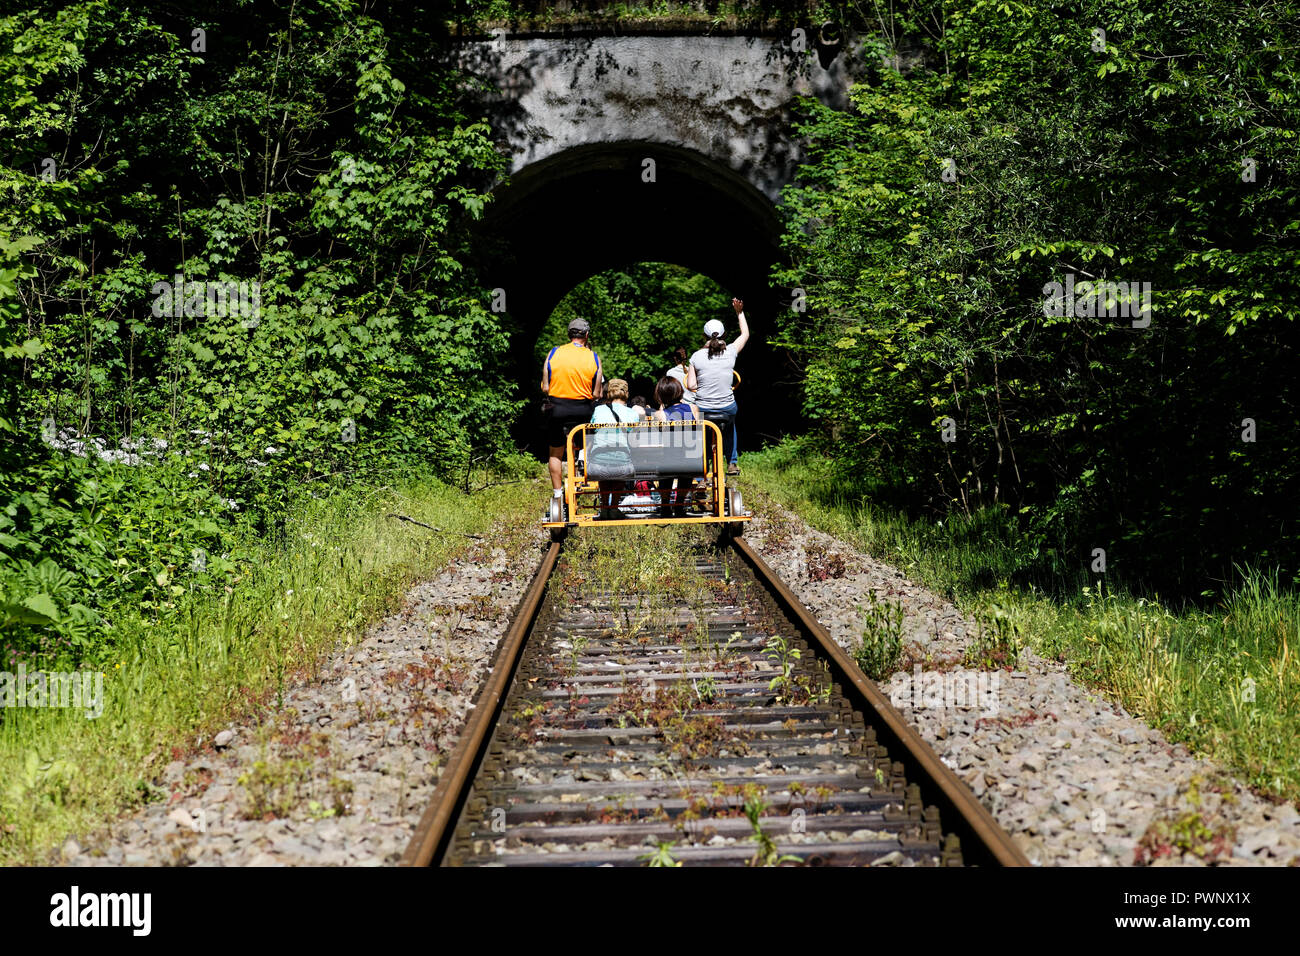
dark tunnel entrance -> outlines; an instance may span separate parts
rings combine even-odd
[[[506,311],[517,331],[507,375],[519,383],[526,408],[516,424],[514,439],[523,447],[540,452],[540,374],[531,347],[554,308],[573,287],[595,274],[645,261],[675,263],[712,278],[731,293],[745,300],[752,336],[737,368],[744,378],[743,393],[738,391],[747,449],[791,431],[799,422],[798,374],[786,351],[772,346],[778,310],[789,307],[789,291],[772,288],[767,275],[779,258],[779,222],[772,204],[737,173],[693,151],[651,143],[625,142],[574,148],[523,169],[497,191],[480,228],[482,272],[490,287],[504,289]],[[601,316],[588,316],[598,341]],[[646,159],[653,160],[654,181],[646,181]],[[734,315],[727,338],[735,337]],[[693,350],[699,342],[681,343]]]

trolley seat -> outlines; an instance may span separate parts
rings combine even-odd
[[[586,451],[583,466],[583,476],[586,481],[646,480],[698,477],[707,473],[706,459],[707,437],[705,423],[692,421],[688,422],[653,422],[630,424],[587,426],[585,435]]]

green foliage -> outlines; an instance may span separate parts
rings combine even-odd
[[[798,856],[780,853],[778,845],[769,833],[763,829],[761,822],[764,813],[770,806],[760,794],[752,794],[747,797],[742,810],[753,831],[752,837],[756,845],[755,854],[747,861],[747,865],[764,867],[779,866],[787,863],[796,864],[802,863],[802,859]]]
[[[964,663],[968,666],[987,670],[1004,668],[1013,669],[1018,665],[1022,647],[1020,637],[1020,626],[1009,608],[995,599],[973,610],[977,626],[976,640],[967,650]]]
[[[776,700],[779,702],[791,700],[795,686],[795,680],[793,673],[797,662],[802,656],[801,650],[779,635],[771,635],[764,646],[763,654],[780,671],[769,682],[768,689],[777,692]]]
[[[168,762],[252,711],[265,715],[289,681],[312,677],[329,652],[358,640],[372,623],[400,609],[412,585],[457,556],[474,563],[495,549],[517,555],[525,548],[542,485],[534,461],[529,482],[500,484],[470,496],[435,479],[393,480],[391,488],[321,486],[318,498],[307,498],[285,512],[279,533],[270,539],[243,525],[226,539],[228,569],[203,575],[177,572],[161,592],[174,606],[160,609],[122,602],[98,628],[103,714],[94,720],[75,708],[6,708],[0,721],[0,864],[48,864],[48,851],[72,833],[87,833],[144,801],[169,795],[152,784]],[[292,797],[292,756],[271,751],[264,766],[249,773],[246,798],[274,810]],[[326,791],[312,793],[337,814],[345,813],[348,781],[330,780]],[[443,533],[387,517],[398,511]]]
[[[588,0],[574,4],[556,4],[549,0],[492,0],[483,6],[476,19],[522,21],[541,26],[603,23],[664,21],[719,25],[730,22],[758,24],[773,20],[797,23],[807,19],[807,12],[785,0],[649,0]],[[827,10],[843,8],[846,3],[820,4]]]
[[[1075,679],[1098,688],[1175,741],[1183,741],[1195,752],[1210,754],[1258,789],[1294,802],[1300,791],[1300,660],[1294,651],[1300,628],[1300,595],[1282,585],[1276,573],[1238,568],[1237,582],[1210,608],[1188,608],[1101,585],[1077,564],[1049,574],[1027,570],[1041,567],[1036,546],[1014,522],[956,515],[940,521],[915,518],[855,493],[826,461],[809,454],[807,440],[747,455],[744,479],[747,497],[761,512],[766,494],[795,511],[810,524],[906,571],[910,579],[948,597],[977,623],[967,665],[985,668],[1014,666],[1023,646],[1032,647],[1039,655],[1066,663]]]
[[[874,591],[869,591],[869,605],[864,611],[864,623],[862,637],[853,652],[854,659],[865,674],[873,680],[883,681],[898,669],[903,653],[903,608],[901,602],[883,603],[878,599]]]
[[[273,537],[294,505],[327,486],[410,473],[463,476],[473,457],[501,448],[513,407],[509,389],[497,377],[508,336],[468,270],[466,224],[480,215],[501,162],[484,125],[459,110],[456,74],[435,57],[443,17],[438,5],[367,14],[346,0],[278,7],[226,0],[181,23],[167,4],[82,0],[49,15],[34,9],[0,18],[0,373],[0,646],[6,657],[65,663],[111,655],[111,619],[126,607],[167,615],[181,592],[229,577],[228,538],[242,526]],[[222,308],[194,283],[244,283],[248,309]],[[193,29],[205,30],[206,50],[194,50]]]
[[[592,344],[602,360],[606,378],[626,378],[634,391],[644,389],[645,398],[652,398],[653,384],[675,363],[674,352],[678,346],[692,353],[701,345],[703,324],[710,319],[731,316],[734,327],[734,315],[727,292],[713,279],[680,266],[663,263],[638,263],[623,270],[611,270],[589,278],[570,291],[550,315],[537,342],[536,359],[539,369],[550,348],[567,341],[567,323],[574,317],[585,318],[592,326]]]
[[[153,618],[173,612],[176,598],[194,587],[208,587],[228,573],[232,565],[223,557],[229,528],[219,517],[227,511],[226,503],[199,480],[184,472],[184,462],[166,461],[150,468],[71,458],[53,460],[37,471],[46,486],[13,492],[0,515],[0,543],[5,559],[0,565],[1,667],[24,661],[30,666],[70,666],[112,653],[106,619],[123,610],[142,611]]]
[[[800,132],[809,138],[811,161],[786,196],[788,265],[776,279],[807,291],[808,311],[787,316],[783,340],[807,362],[805,406],[836,453],[844,478],[867,478],[877,499],[937,516],[1007,506],[1011,520],[1032,536],[1040,569],[1082,562],[1093,547],[1106,547],[1113,571],[1167,591],[1217,590],[1235,562],[1266,561],[1300,574],[1300,543],[1291,478],[1297,453],[1294,328],[1300,269],[1295,192],[1300,97],[1292,57],[1300,11],[1288,4],[1250,12],[1225,4],[1084,2],[1063,7],[974,2],[938,12],[925,3],[902,5],[864,46],[873,64],[846,113],[808,102]],[[1127,318],[1045,316],[1046,284],[1068,275],[1152,284],[1151,327],[1138,329]],[[915,60],[923,29],[937,40],[906,73],[891,65]],[[1258,422],[1258,441],[1241,441],[1245,417]],[[1246,158],[1254,160],[1255,182],[1243,182]]]
[[[645,862],[646,867],[682,867],[682,862],[676,859],[672,852],[675,846],[675,841],[657,841],[652,850],[638,859]]]

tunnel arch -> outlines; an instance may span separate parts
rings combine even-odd
[[[576,146],[523,168],[496,189],[480,228],[483,274],[490,287],[504,290],[506,310],[521,340],[511,352],[515,367],[509,371],[528,397],[536,395],[531,345],[551,312],[569,290],[592,275],[644,261],[671,262],[705,274],[745,300],[753,338],[739,365],[747,382],[771,384],[778,388],[748,388],[737,395],[754,437],[779,435],[792,426],[798,410],[797,377],[784,352],[771,346],[776,310],[789,304],[789,291],[772,288],[768,275],[780,258],[780,219],[770,200],[729,166],[693,150],[656,143],[627,141]],[[524,415],[517,438],[532,446],[533,416]],[[645,181],[646,160],[653,160],[654,182]],[[599,329],[599,316],[591,316],[594,331]]]
[[[591,275],[635,261],[672,261],[709,275],[754,299],[755,307],[768,290],[767,273],[779,256],[779,220],[769,200],[731,168],[691,150],[654,143],[625,142],[596,144],[572,148],[522,169],[496,190],[482,226],[494,242],[485,276],[506,291],[508,312],[526,327],[544,319],[569,289]],[[645,160],[654,160],[655,182],[642,179]]]

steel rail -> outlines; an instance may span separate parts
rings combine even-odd
[[[888,749],[891,760],[902,761],[908,781],[919,785],[924,802],[939,807],[942,832],[956,834],[961,842],[962,860],[968,865],[1031,866],[1030,861],[967,787],[925,742],[836,642],[820,622],[742,537],[724,535],[790,617],[803,631],[830,666],[833,680],[839,682],[846,697],[864,712],[868,725],[875,728],[879,742]]]
[[[430,866],[440,856],[477,770],[488,747],[502,705],[508,692],[528,637],[539,612],[549,579],[557,563],[561,547],[560,543],[551,543],[509,626],[487,683],[474,704],[474,709],[438,782],[429,804],[399,862],[398,866]]]
[[[947,767],[814,617],[810,611],[743,538],[724,532],[721,542],[732,546],[823,660],[847,700],[864,715],[892,760],[902,764],[908,782],[916,784],[925,803],[939,808],[942,831],[959,837],[963,862],[969,865],[1030,866],[1028,859],[959,778]],[[510,624],[491,673],[399,865],[404,866],[435,866],[446,851],[473,781],[485,757],[506,698],[539,612],[562,546],[552,542]]]

